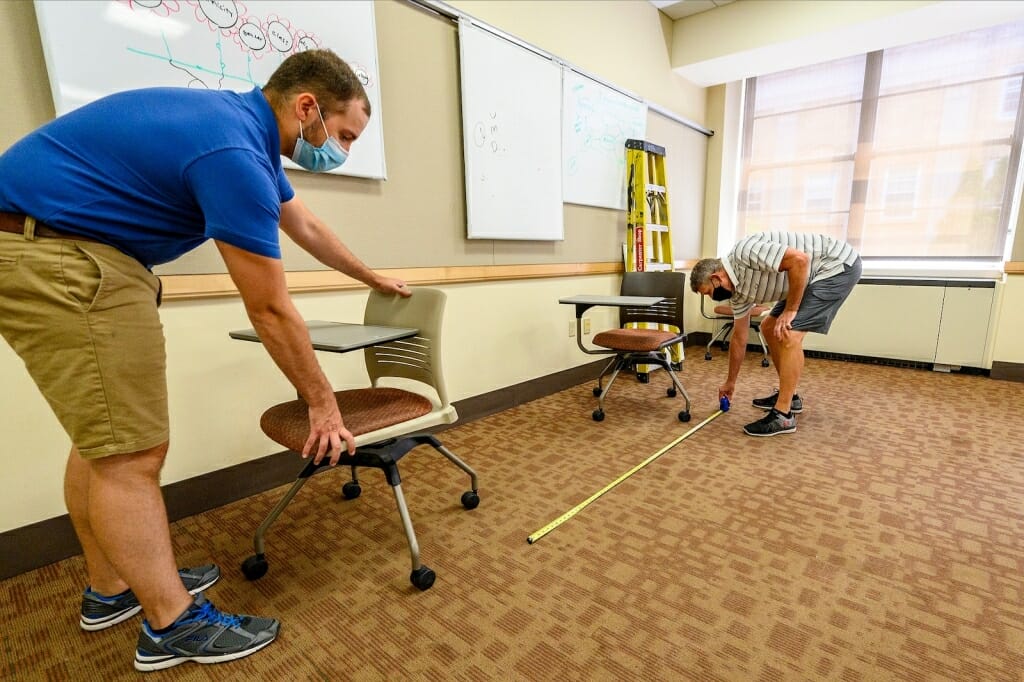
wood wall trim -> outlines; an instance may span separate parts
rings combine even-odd
[[[619,262],[459,266],[382,269],[376,271],[385,276],[399,278],[414,286],[438,285],[461,283],[614,274],[623,272],[623,264]],[[197,275],[161,275],[164,301],[208,298],[238,295],[237,289],[228,274],[201,274]],[[290,271],[286,275],[289,292],[296,293],[335,291],[365,288],[365,285],[336,271]]]
[[[1006,262],[1004,269],[1007,274],[1024,274],[1024,261],[1020,261],[1014,262]]]

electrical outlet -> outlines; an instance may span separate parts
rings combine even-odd
[[[568,337],[575,337],[576,329],[576,321],[572,319],[569,323],[568,332]]]
[[[583,332],[585,335],[589,335],[591,332],[591,320],[588,318],[584,318],[582,322]]]

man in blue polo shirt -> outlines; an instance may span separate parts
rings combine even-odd
[[[382,277],[367,267],[297,198],[282,169],[281,154],[312,171],[326,171],[341,165],[372,114],[366,93],[351,68],[329,50],[312,50],[286,58],[263,88],[244,93],[158,88],[114,94],[56,119],[17,142],[0,157],[0,333],[20,357],[72,441],[65,477],[65,500],[85,556],[89,582],[83,596],[80,624],[84,630],[102,630],[145,610],[135,658],[138,670],[160,670],[190,660],[219,663],[249,655],[273,641],[279,628],[276,619],[223,615],[201,593],[220,577],[216,565],[177,569],[158,477],[169,446],[164,341],[158,313],[159,281],[150,270],[213,238],[268,353],[309,405],[310,435],[302,454],[336,463],[343,449],[354,452],[354,436],[346,429],[331,388],[314,355],[306,327],[288,295],[278,239],[279,229],[323,263],[382,292],[410,295],[403,281]]]

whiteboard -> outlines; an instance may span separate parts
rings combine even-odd
[[[624,210],[626,206],[625,173],[625,139],[646,139],[647,103],[627,96],[566,67],[563,79],[563,166],[564,202]]]
[[[291,53],[322,47],[331,48],[354,69],[364,84],[373,113],[365,131],[352,146],[350,157],[335,173],[374,178],[386,178],[380,88],[373,3],[369,1],[339,2],[270,2],[263,0],[109,0],[76,1],[36,0],[35,7],[56,110],[58,116],[114,92],[156,86],[173,86],[247,91],[264,84],[276,67]],[[116,132],[118,121],[111,121],[111,130]],[[299,167],[284,159],[286,167]]]
[[[492,239],[559,240],[564,239],[561,170],[561,68],[556,62],[463,20],[459,25],[464,155],[468,237]]]

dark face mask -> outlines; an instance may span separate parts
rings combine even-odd
[[[724,301],[730,299],[734,293],[720,286],[714,287],[711,297],[714,301],[719,302]]]

